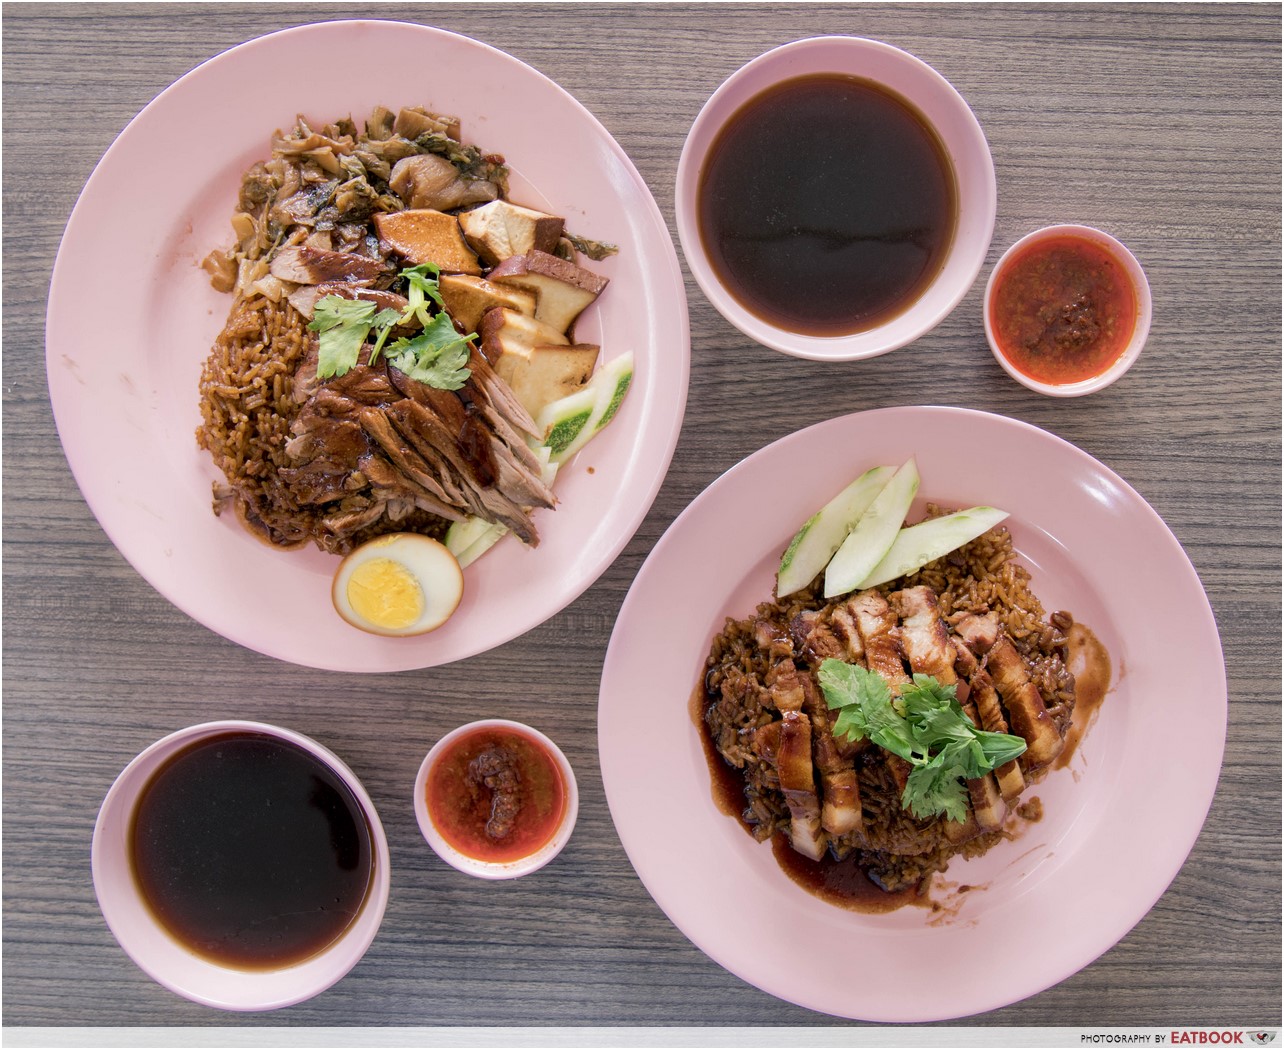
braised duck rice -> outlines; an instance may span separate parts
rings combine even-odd
[[[1000,526],[911,575],[880,587],[826,601],[819,580],[783,600],[764,602],[746,619],[730,619],[713,641],[704,678],[704,727],[721,758],[743,776],[744,808],[740,818],[760,841],[781,834],[796,851],[814,860],[852,858],[884,890],[901,890],[944,868],[952,856],[981,854],[1001,839],[1008,814],[1062,750],[1075,707],[1075,681],[1066,664],[1067,633],[1074,622],[1067,612],[1048,615],[1030,588],[1029,572],[1017,562],[1008,531]],[[817,677],[827,658],[857,665],[881,675],[895,695],[915,674],[930,675],[944,686],[953,685],[964,712],[978,728],[1023,737],[1026,753],[967,783],[967,819],[918,818],[902,802],[910,765],[866,738],[854,744],[832,732],[833,720]]]
[[[231,250],[213,252],[203,264],[216,288],[235,296],[230,314],[204,366],[200,382],[202,422],[195,436],[225,477],[213,486],[215,513],[231,508],[254,534],[283,549],[311,543],[340,554],[379,534],[401,530],[440,536],[452,522],[478,518],[513,532],[529,546],[539,542],[532,512],[555,504],[537,448],[543,437],[532,416],[559,391],[538,387],[544,403],[530,400],[537,385],[524,372],[521,396],[510,386],[515,356],[501,340],[478,338],[488,311],[533,313],[567,287],[575,294],[566,332],[539,330],[544,342],[570,344],[569,325],[607,282],[574,265],[577,249],[599,257],[614,249],[564,233],[562,220],[508,204],[505,160],[462,142],[459,121],[412,107],[393,112],[379,106],[361,129],[349,118],[316,129],[305,121],[273,138],[271,157],[245,172],[232,224],[237,242]],[[403,344],[441,318],[464,363],[449,383],[426,378],[366,341],[340,372],[319,364],[318,333],[323,308],[336,317],[343,303],[370,304],[369,314]],[[547,279],[547,302],[514,282],[502,285],[486,282],[493,260],[514,266],[510,253],[539,273],[557,263],[560,282]],[[578,346],[577,371],[565,384],[586,382],[598,348]],[[415,267],[434,302],[416,299]]]

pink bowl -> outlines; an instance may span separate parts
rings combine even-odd
[[[679,237],[687,264],[706,297],[727,321],[759,343],[791,355],[814,360],[843,361],[875,357],[908,344],[933,328],[952,311],[972,286],[984,262],[992,236],[997,206],[996,181],[992,158],[981,126],[962,96],[932,67],[902,50],[874,40],[842,36],[825,36],[794,41],[761,55],[732,74],[706,102],[688,134],[678,165],[675,206]],[[723,126],[746,102],[778,83],[803,76],[826,73],[847,75],[875,82],[911,104],[930,123],[945,148],[954,170],[958,204],[957,226],[949,253],[937,278],[909,308],[872,329],[843,336],[803,335],[772,325],[746,309],[726,290],[711,264],[701,241],[697,211],[697,196],[707,155]]]
[[[1039,229],[1024,236],[1005,251],[994,267],[987,282],[983,310],[986,337],[996,361],[1013,379],[1032,390],[1052,397],[1074,397],[1096,392],[1112,384],[1126,373],[1139,356],[1147,340],[1152,318],[1152,297],[1147,278],[1140,264],[1127,247],[1111,235],[1091,227],[1074,224],[1060,224]],[[1046,382],[1030,377],[1015,367],[1001,350],[991,322],[991,305],[998,280],[1014,257],[1024,248],[1040,241],[1068,235],[1090,241],[1106,249],[1123,268],[1132,283],[1137,301],[1137,316],[1132,337],[1121,356],[1110,366],[1098,375],[1077,382],[1060,384]]]
[[[373,803],[353,772],[331,751],[304,735],[268,724],[228,720],[201,724],[177,731],[153,744],[136,757],[115,780],[102,803],[94,831],[91,854],[94,887],[105,920],[122,948],[146,974],[163,986],[195,1002],[225,1010],[256,1011],[275,1009],[311,998],[337,982],[361,959],[380,927],[389,896],[390,862],[387,840]],[[296,745],[320,760],[347,785],[361,806],[370,828],[374,868],[371,886],[361,910],[342,936],[325,950],[295,965],[267,971],[235,969],[201,957],[179,943],[161,926],[143,901],[134,877],[129,854],[130,827],[138,796],[156,771],[177,753],[196,741],[230,732],[263,733]]]
[[[516,878],[536,871],[548,864],[559,854],[572,834],[578,815],[578,791],[573,769],[560,748],[544,734],[519,722],[503,719],[485,719],[463,725],[447,733],[431,748],[420,766],[414,788],[414,808],[420,829],[427,843],[442,860],[459,871],[482,879],[497,880]],[[477,859],[458,850],[446,840],[434,823],[427,802],[427,783],[429,774],[438,759],[448,747],[463,735],[488,727],[509,728],[535,740],[545,748],[560,770],[566,797],[562,819],[551,839],[535,852],[515,860],[500,862]]]

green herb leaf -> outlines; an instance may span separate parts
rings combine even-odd
[[[920,820],[939,815],[958,821],[966,820],[968,795],[964,780],[978,778],[1025,752],[1027,744],[1019,737],[979,730],[966,715],[956,697],[956,686],[941,684],[934,676],[916,674],[895,699],[886,681],[874,671],[829,658],[822,663],[817,676],[829,708],[838,712],[831,729],[835,736],[852,742],[867,738],[913,765],[902,798],[902,805]]]
[[[458,390],[466,383],[471,373],[466,366],[470,355],[469,342],[476,334],[460,336],[447,314],[439,313],[426,324],[423,332],[411,339],[400,339],[387,348],[386,355],[389,362],[410,377],[438,389]]]
[[[318,301],[314,309],[314,317],[307,327],[319,333],[318,377],[323,379],[344,374],[356,365],[360,352],[375,318],[377,307],[373,302],[348,299],[335,295],[328,295]]]

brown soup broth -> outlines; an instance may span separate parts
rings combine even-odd
[[[927,121],[909,103],[872,82],[846,75],[822,74],[791,79],[763,92],[742,106],[720,131],[711,148],[699,183],[697,207],[701,240],[715,272],[742,306],[769,323],[804,335],[834,336],[866,331],[898,315],[918,299],[942,269],[954,237],[958,207],[954,172],[945,148]]]
[[[364,904],[373,874],[372,834],[362,807],[345,783],[306,750],[265,733],[233,732],[195,742],[165,763],[145,786],[134,813],[130,837],[130,855],[136,882],[151,912],[176,940],[208,959],[242,969],[267,970],[299,963],[325,949],[345,931]]]

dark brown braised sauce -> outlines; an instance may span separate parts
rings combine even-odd
[[[714,270],[740,304],[765,321],[802,335],[843,335],[872,329],[911,306],[941,270],[953,239],[957,216],[956,178],[943,146],[925,118],[905,101],[867,80],[825,73],[788,80],[754,97],[732,116],[712,144],[696,195],[700,236]]]
[[[1089,628],[1077,622],[1072,625],[1067,636],[1066,665],[1075,678],[1076,700],[1073,721],[1067,732],[1064,748],[1052,765],[1053,770],[1066,767],[1075,753],[1084,734],[1093,721],[1111,685],[1112,667],[1109,652]]]
[[[157,771],[142,792],[134,814],[130,838],[131,861],[138,886],[153,914],[174,938],[194,952],[221,964],[248,970],[268,970],[295,964],[325,949],[345,931],[360,910],[372,881],[373,857],[370,829],[358,800],[336,775],[301,747],[265,734],[237,732],[201,740],[179,753]]]
[[[886,912],[921,900],[917,886],[894,893],[886,892],[871,881],[855,861],[855,855],[839,862],[830,855],[818,862],[813,861],[794,850],[783,835],[776,834],[771,841],[773,856],[787,875],[816,896],[847,909],[873,913]],[[719,811],[733,818],[752,836],[752,827],[743,819],[744,793],[742,775],[724,761],[704,728],[703,714],[706,697],[702,683],[693,691],[689,704],[689,714],[701,740],[711,780],[713,800]]]

